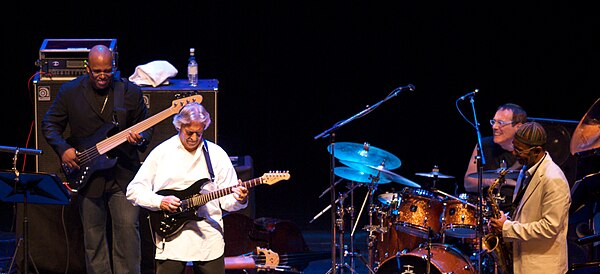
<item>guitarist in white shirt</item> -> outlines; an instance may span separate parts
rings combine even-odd
[[[227,153],[219,146],[202,138],[203,133],[211,123],[210,115],[202,105],[196,102],[187,104],[172,120],[178,134],[164,141],[151,151],[136,175],[127,188],[127,199],[133,204],[155,212],[176,213],[186,206],[181,204],[184,197],[174,195],[161,195],[160,192],[168,190],[174,193],[184,193],[202,183],[201,194],[231,187],[231,194],[214,199],[199,207],[190,209],[196,219],[187,220],[179,229],[164,238],[154,232],[156,247],[156,270],[158,274],[184,273],[187,262],[193,262],[195,273],[225,273],[224,256],[224,239],[222,209],[229,211],[236,211],[246,207],[248,190],[239,179]]]

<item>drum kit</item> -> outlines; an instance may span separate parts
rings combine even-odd
[[[436,183],[441,179],[451,179],[455,177],[440,173],[436,165],[431,172],[415,173],[415,175],[432,179],[433,183],[429,187],[425,187],[392,171],[401,165],[400,159],[387,151],[374,147],[367,143],[337,142],[334,147],[330,145],[327,150],[346,166],[334,167],[334,175],[352,182],[349,193],[356,187],[355,183],[367,186],[369,190],[358,215],[359,219],[364,208],[368,208],[368,224],[362,229],[368,232],[368,260],[361,258],[371,273],[477,273],[476,265],[473,258],[477,243],[476,239],[478,226],[477,197],[471,197],[467,194],[459,194],[457,198],[436,188]],[[376,194],[378,185],[393,183],[403,185],[402,191]],[[352,219],[354,226],[349,240],[353,241],[354,231],[358,222]],[[345,210],[342,203],[340,213],[354,210]],[[493,176],[494,171],[488,171],[485,176]],[[344,221],[337,219],[338,226]],[[339,228],[342,234],[345,229]],[[345,197],[348,193],[340,196]]]

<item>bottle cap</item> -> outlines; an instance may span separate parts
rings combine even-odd
[[[190,53],[194,53],[195,52],[195,48],[190,48]]]

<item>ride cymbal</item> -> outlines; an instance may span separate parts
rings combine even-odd
[[[332,154],[332,145],[334,157],[342,161],[348,161],[358,163],[365,165],[378,166],[383,164],[386,169],[395,169],[401,166],[401,160],[394,155],[386,151],[370,145],[367,143],[362,144],[347,142],[339,142],[328,146],[328,151]]]
[[[590,108],[581,120],[575,130],[571,139],[570,148],[571,154],[575,155],[575,154],[586,151],[595,149],[600,147],[600,97]]]
[[[410,187],[419,188],[422,186],[404,177],[386,169],[381,166],[363,165],[360,163],[345,161],[340,161],[344,164],[350,167],[379,178],[379,180],[387,180],[405,185]]]

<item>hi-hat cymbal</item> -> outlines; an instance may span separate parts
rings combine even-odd
[[[454,176],[448,175],[447,175],[434,171],[426,173],[415,173],[415,175],[427,177],[436,178],[455,178]]]
[[[401,166],[401,160],[394,155],[386,151],[370,145],[367,143],[362,144],[347,142],[339,142],[328,146],[328,151],[332,154],[332,145],[334,148],[334,157],[343,161],[349,161],[365,165],[378,166],[383,164],[386,169],[395,169]]]
[[[367,183],[372,182],[373,179],[371,174],[366,173],[349,167],[336,167],[334,170],[334,174],[342,178],[356,182],[363,183]],[[387,180],[383,178],[379,178],[377,181],[378,184],[385,184],[390,182],[390,180]]]
[[[420,185],[404,177],[386,169],[381,166],[363,165],[359,163],[352,162],[346,161],[340,161],[344,164],[350,167],[371,175],[375,176],[375,177],[379,176],[379,180],[387,180],[405,185],[411,187],[420,188]]]
[[[600,147],[600,97],[590,108],[581,120],[575,130],[571,139],[570,148],[572,154],[574,155],[577,153],[590,150],[595,149]]]
[[[394,201],[399,202],[401,199],[400,195],[397,193],[383,193],[379,195],[378,194],[378,199],[382,204],[390,206]]]
[[[482,176],[483,179],[497,179],[500,175],[500,171],[501,173],[502,169],[498,169],[494,170],[489,170],[483,171]],[[518,177],[520,170],[510,170],[505,174],[505,179],[511,179],[516,180]],[[476,172],[474,173],[470,173],[467,177],[474,178],[478,178],[478,173]]]

